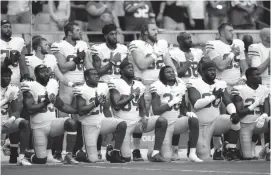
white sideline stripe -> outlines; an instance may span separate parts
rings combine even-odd
[[[189,172],[206,173],[219,173],[236,174],[248,174],[257,175],[255,174],[260,175],[270,175],[270,173],[260,173],[260,174],[256,172],[252,173],[253,172],[241,172],[237,171],[239,172],[227,171],[216,171],[200,170],[192,170],[176,169],[160,169],[144,168],[145,169],[139,168],[122,167],[112,167],[96,166],[82,166],[85,167],[97,168],[104,169],[110,169],[108,168],[115,169],[120,169],[135,170],[152,171],[170,171],[185,172]]]

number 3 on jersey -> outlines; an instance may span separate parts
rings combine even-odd
[[[77,71],[75,70],[79,71],[82,71],[83,69],[83,61],[82,63],[76,64],[76,66],[72,69],[69,71]],[[73,60],[76,56],[74,55],[68,55],[67,57],[67,61],[69,61]]]
[[[173,98],[172,94],[168,93],[165,93],[163,96],[163,98],[169,98],[168,102],[170,102]],[[180,107],[180,104],[175,104],[174,106],[173,104],[173,109],[176,111],[178,111]],[[167,111],[171,111],[172,110],[172,106],[171,108]]]

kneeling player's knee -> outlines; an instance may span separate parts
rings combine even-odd
[[[26,120],[21,120],[19,124],[19,129],[22,130],[28,130],[29,128],[29,122]]]
[[[198,119],[194,117],[190,117],[188,120],[189,126],[194,127],[198,127],[199,125]]]
[[[163,127],[167,127],[168,123],[167,119],[166,119],[163,117],[159,117],[156,122],[156,127],[159,128]]]
[[[47,157],[43,158],[39,158],[35,156],[37,155],[33,155],[31,159],[31,162],[35,164],[46,164],[47,160]]]
[[[122,130],[126,130],[127,128],[127,123],[124,121],[120,122],[117,126],[117,129]]]
[[[143,134],[141,133],[133,133],[133,138],[141,138]]]
[[[131,157],[122,157],[123,160],[125,160],[125,162],[130,162],[131,161]]]
[[[74,120],[69,118],[69,119],[66,120],[64,124],[64,129],[69,132],[76,132],[77,130],[77,124],[75,120],[74,122]]]

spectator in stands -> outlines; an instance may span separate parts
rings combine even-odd
[[[251,44],[253,44],[253,37],[250,35],[244,35],[242,40],[243,40],[245,48],[245,54],[247,62],[249,67],[251,67],[251,59],[249,59],[248,54],[248,49]]]
[[[114,10],[114,3],[116,2],[110,1],[90,1],[87,3],[86,10],[88,13],[88,25],[87,30],[90,31],[97,31],[101,32],[102,29],[104,25],[111,24],[115,24],[117,28],[117,32],[120,33],[122,31],[120,27],[119,22]],[[101,34],[99,35],[88,35],[89,41],[94,42],[103,42],[105,39],[103,35]]]
[[[86,10],[86,4],[89,2],[87,1],[71,1],[71,10],[70,21],[74,21],[75,22],[80,26],[81,30],[85,31],[87,28],[87,24],[88,20],[87,17],[88,14]]]
[[[191,16],[192,20],[193,18],[194,24],[191,20],[192,23],[188,23],[191,25],[188,25],[188,29],[197,30],[201,30],[205,29],[205,26],[207,26],[208,20],[208,16],[206,12],[206,6],[207,2],[203,0],[198,0],[196,1],[189,1],[188,9],[189,9]]]
[[[157,18],[158,21],[163,19],[164,28],[170,30],[182,30],[186,29],[186,27],[185,23],[187,23],[187,19],[189,19],[189,22],[191,26],[194,26],[195,24],[194,20],[191,17],[187,2],[179,1],[165,1],[167,2],[162,2],[160,5],[160,10],[158,15]]]
[[[49,7],[49,11],[51,18],[51,30],[56,31],[62,31],[64,27],[64,26],[69,19],[71,10],[71,5],[69,0],[61,1],[54,1],[50,0],[48,3]]]
[[[155,22],[155,15],[153,12],[152,5],[150,1],[143,1],[137,0],[135,1],[126,1],[124,2],[125,18],[125,29],[129,31],[139,31],[141,28],[143,23],[144,24],[150,22]]]
[[[27,0],[22,1],[14,0],[15,1],[9,0],[8,3],[8,10],[7,14],[8,16],[8,20],[12,23],[18,23],[27,24],[31,22],[31,19],[32,15],[30,13],[30,5],[31,1]]]
[[[227,22],[228,19],[227,18],[228,6],[229,2],[221,0],[211,0],[213,1],[209,1],[207,5],[207,9],[209,20],[208,20],[209,22],[208,27],[209,25],[209,29],[216,30],[217,30],[218,26],[222,23]]]
[[[255,29],[255,25],[253,17],[254,16],[254,12],[256,9],[256,0],[232,0],[231,3],[232,7],[230,8],[229,15],[229,21],[233,26],[234,29]]]
[[[118,18],[120,26],[121,29],[124,30],[125,30],[125,12],[123,6],[124,8],[124,0],[119,0],[115,2],[114,5],[114,9],[118,9],[114,11],[116,12],[115,13]]]

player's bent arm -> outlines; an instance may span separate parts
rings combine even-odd
[[[69,86],[72,84],[74,83],[70,82],[67,78],[65,78],[63,74],[60,70],[58,66],[56,66],[54,70],[55,75],[58,80],[64,84],[64,85]]]
[[[248,63],[246,59],[242,60],[240,60],[239,63],[241,70],[242,75],[244,75],[246,70],[247,70],[248,66]]]
[[[101,65],[101,58],[100,60],[99,56],[95,55],[93,55],[93,66],[96,70],[100,76],[101,76],[105,75],[108,71],[108,70],[112,68],[113,64],[110,62],[104,66],[102,68]]]
[[[180,105],[180,113],[185,116],[187,112],[189,112],[186,104],[185,95],[183,95],[182,99],[182,103]]]
[[[190,64],[190,62],[184,62],[182,68],[180,65],[176,60],[172,59],[173,62],[177,71],[178,75],[179,79],[180,78],[184,77],[189,68]]]
[[[252,63],[252,67],[257,67],[261,75],[268,67],[269,65],[270,67],[270,58],[269,58],[266,60],[261,64],[261,63],[260,59],[261,60],[259,56],[248,56],[251,57]]]
[[[96,106],[95,107],[95,103],[94,99],[89,105],[86,105],[86,103],[85,99],[84,99],[79,95],[77,95],[76,98],[76,102],[78,114],[81,116],[85,115],[92,111]]]
[[[177,72],[177,70],[170,55],[168,51],[163,55],[163,60],[165,65],[172,67],[175,72]]]
[[[243,101],[241,97],[237,95],[236,94],[233,98],[234,106],[235,104],[237,114],[239,115],[240,119],[245,117],[247,115],[251,113],[251,111],[248,107],[244,107]]]
[[[266,98],[265,99],[263,107],[263,113],[266,113],[269,117],[270,115],[270,98],[269,100],[270,96],[269,96]]]
[[[154,92],[150,95],[152,95],[152,108],[154,115],[160,115],[169,110],[170,110],[170,106],[167,104],[165,104],[161,105],[161,103],[160,96],[155,92]]]
[[[139,116],[142,117],[148,116],[148,114],[146,108],[144,96],[144,95],[144,94],[140,96],[142,97],[140,97],[138,105],[139,105]]]
[[[211,60],[215,63],[216,67],[219,71],[223,71],[223,70],[227,69],[227,68],[230,64],[232,60],[228,55],[224,60],[221,56],[219,56],[212,59],[214,60]],[[211,50],[210,52],[212,52]]]
[[[112,106],[114,109],[115,110],[119,110],[125,107],[134,97],[131,93],[129,96],[122,99],[121,100],[120,93],[115,89],[110,89],[110,98],[112,105]]]
[[[74,108],[70,105],[65,103],[61,100],[59,96],[57,96],[56,99],[56,101],[54,105],[57,109],[63,112],[70,114],[75,114],[79,113],[76,111],[78,110]]]
[[[195,109],[200,109],[205,107],[211,103],[211,102],[215,100],[215,96],[214,95],[208,96],[203,97],[205,98],[201,98],[201,96],[199,92],[194,87],[190,87],[189,89],[188,87],[188,96],[191,103]]]
[[[15,116],[13,117],[18,118],[20,115],[20,109],[19,111],[20,107],[20,102],[17,100],[12,100],[10,104],[11,111],[10,116]]]
[[[42,102],[35,104],[34,99],[31,93],[27,91],[26,91],[24,92],[23,93],[23,101],[24,105],[29,113],[30,115],[34,115],[41,112],[43,109],[47,107],[47,105],[43,102]]]
[[[108,118],[112,117],[112,114],[110,110],[110,100],[109,102],[110,99],[109,94],[108,94],[105,102],[103,106],[103,110],[104,116]]]
[[[87,50],[87,51],[84,61],[84,65],[86,69],[94,68],[93,65],[92,58],[92,54],[90,50]]]
[[[151,65],[155,60],[155,55],[153,54],[147,54],[146,56],[141,52],[137,50],[135,50],[131,52],[134,62],[138,68],[142,71],[146,70],[147,68],[151,66]]]
[[[21,76],[27,74],[29,75],[29,72],[28,67],[26,63],[25,56],[26,52],[26,48],[24,46],[20,55],[19,66],[20,64],[20,70]]]
[[[75,68],[76,64],[74,63],[76,62],[70,61],[67,62],[65,57],[59,52],[55,52],[57,53],[54,53],[54,55],[57,59],[58,64],[59,68],[63,74],[64,73],[65,73]]]

